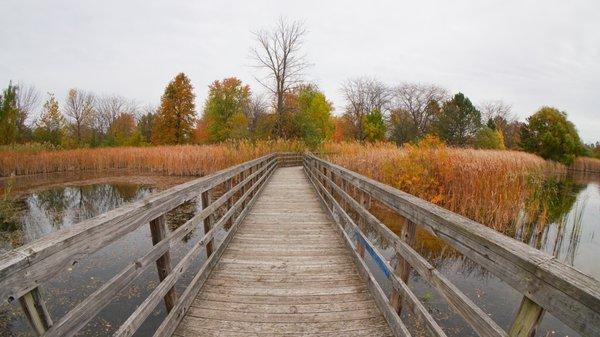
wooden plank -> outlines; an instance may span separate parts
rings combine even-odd
[[[132,263],[81,302],[66,314],[46,332],[46,337],[54,336],[58,337],[74,335],[103,308],[114,299],[119,292],[133,282],[145,269],[149,265],[155,261],[168,250],[173,243],[182,238],[190,232],[207,216],[213,212],[218,207],[225,202],[228,195],[226,193],[209,206],[201,211],[154,246],[143,256]],[[235,189],[227,193],[236,193]],[[215,233],[212,230],[210,237]]]
[[[183,318],[200,289],[206,280],[222,254],[230,242],[240,224],[243,220],[258,197],[274,171],[275,165],[270,164],[262,168],[267,169],[267,173],[253,186],[257,186],[258,190],[254,195],[235,220],[228,234],[216,250],[206,261],[202,267],[192,280],[180,297],[174,309],[167,316],[155,332],[153,337],[164,337],[171,336]]]
[[[410,221],[406,220],[403,227],[401,231],[400,237],[407,245],[412,247],[414,245],[416,238],[416,224]],[[394,273],[396,273],[404,283],[407,283],[410,273],[411,267],[409,263],[399,254],[397,254],[397,264]],[[400,293],[394,288],[390,296],[390,299],[392,306],[400,315],[402,306],[402,294]]]
[[[68,266],[73,266],[81,259],[120,238],[142,225],[174,208],[182,203],[195,197],[202,191],[220,184],[236,174],[257,163],[271,160],[275,155],[269,155],[259,158],[174,187],[120,207],[111,211],[48,235],[0,256],[0,298],[6,299],[11,302],[61,272]]]
[[[46,330],[52,326],[52,320],[39,291],[39,288],[34,288],[33,290],[27,293],[20,298],[20,303],[29,323],[36,335],[41,336],[46,332]]]
[[[482,336],[506,336],[506,332],[497,324],[480,308],[438,271],[425,259],[416,252],[412,247],[402,240],[360,204],[339,188],[334,188],[335,192],[356,211],[359,215],[385,238],[394,248],[396,252],[400,255],[445,298],[465,320],[468,323]]]
[[[272,215],[282,219],[283,224],[298,223],[294,220],[309,214],[325,214],[318,204],[295,206],[286,206],[279,211],[271,202],[267,218],[263,215],[265,208],[257,210],[256,205],[265,200],[283,202],[280,196],[288,193],[288,200],[316,200],[316,195],[312,189],[304,193],[295,193],[297,186],[311,186],[300,168],[285,168],[277,171],[228,247],[202,288],[188,313],[176,331],[176,335],[203,334],[212,329],[224,335],[236,332],[230,329],[236,324],[247,323],[244,333],[251,335],[255,333],[267,334],[273,332],[292,334],[296,331],[306,334],[318,324],[329,326],[330,332],[336,331],[337,335],[347,335],[347,324],[339,324],[340,321],[352,322],[374,317],[380,320],[375,330],[369,329],[362,334],[366,327],[362,324],[359,332],[353,332],[349,335],[363,336],[374,331],[389,335],[389,330],[365,284],[359,277],[348,250],[342,246],[342,240],[329,219],[323,224],[304,222],[304,233],[293,232],[294,225],[282,227],[276,232],[255,230],[255,226],[261,226],[261,219],[269,220]],[[195,324],[206,319],[216,322],[233,322],[225,325]],[[206,305],[206,301],[217,303],[218,308]],[[328,329],[320,329],[317,333],[326,334]],[[262,308],[268,311],[246,311]],[[317,235],[310,234],[311,225]],[[192,324],[199,329],[188,329]],[[284,188],[280,182],[289,182]],[[247,240],[259,242],[256,246]],[[310,252],[303,256],[302,251]],[[315,311],[307,311],[312,307]]]
[[[124,337],[132,336],[155,308],[160,298],[165,295],[169,288],[171,290],[177,281],[195,260],[198,256],[200,251],[203,247],[208,249],[208,243],[213,241],[214,233],[218,228],[222,228],[234,214],[236,209],[241,207],[255,189],[266,179],[267,175],[263,175],[259,181],[253,185],[249,187],[242,197],[234,204],[204,236],[204,237],[193,246],[180,261],[174,269],[175,270],[166,277],[136,309],[124,323],[119,328],[113,336]],[[209,263],[211,254],[207,254],[207,259],[205,266]],[[228,237],[232,236],[232,232],[228,232]],[[253,176],[248,176],[250,182]],[[223,253],[221,249],[219,256]]]
[[[509,337],[533,337],[542,318],[544,311],[542,307],[525,296],[524,295],[518,311],[509,332]]]
[[[166,224],[166,219],[165,214],[151,221],[149,225],[150,227],[152,242],[154,246],[161,241],[166,238],[168,231]],[[170,251],[168,250],[156,260],[156,264],[158,272],[159,280],[162,282],[172,271]],[[171,310],[176,300],[175,288],[171,288],[164,296],[164,300],[167,312]]]
[[[320,181],[316,179],[311,179],[315,188],[323,200],[328,199],[331,206],[330,213],[337,224],[340,232],[346,240],[346,243],[350,250],[354,252],[353,256],[358,267],[362,274],[364,279],[367,279],[372,291],[375,295],[378,304],[393,332],[397,336],[410,336],[410,334],[384,293],[367,266],[363,258],[365,245],[369,245],[369,252],[375,254],[374,259],[384,264],[384,268],[391,269],[384,258],[377,252],[357,226],[342,208]],[[387,275],[393,286],[404,294],[412,305],[413,311],[424,322],[430,333],[436,336],[447,336],[408,287],[395,275],[388,272]],[[355,238],[353,241],[349,236],[341,223],[345,223],[352,227],[351,229],[355,234]],[[336,185],[327,177],[319,172],[319,173],[331,186]],[[355,242],[360,242],[363,248],[362,255]],[[306,168],[309,170],[308,174],[312,177],[317,170]]]
[[[418,198],[313,156],[309,155],[310,159],[334,171],[353,185],[367,191],[373,197],[411,221],[425,226],[464,255],[480,265],[543,307],[568,326],[585,335],[600,335],[600,282],[558,261],[553,257],[523,243],[503,235],[487,227]]]
[[[206,192],[201,193],[201,208],[205,208],[209,206],[211,202],[211,194],[210,190],[204,191]],[[203,221],[203,227],[204,233],[208,233],[210,231],[212,224],[213,220],[211,216],[207,216]],[[212,240],[207,243],[206,249],[206,253],[207,257],[211,255],[213,251],[213,244]],[[245,189],[245,187],[242,188]]]

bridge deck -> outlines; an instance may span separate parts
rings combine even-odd
[[[392,336],[386,321],[377,307],[366,286],[359,277],[347,248],[319,203],[316,193],[300,167],[278,169],[238,231],[177,329],[174,336],[312,336]]]

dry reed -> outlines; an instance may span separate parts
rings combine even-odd
[[[574,162],[569,168],[571,170],[583,172],[600,173],[600,159],[593,158],[589,157],[578,157]]]
[[[483,150],[450,148],[432,139],[428,139],[417,145],[410,145],[400,148],[388,144],[368,145],[349,143],[330,146],[328,150],[333,153],[327,157],[332,161],[347,168],[417,196],[499,230],[503,229],[517,218],[535,183],[547,172],[564,171],[564,167],[528,153],[512,151]]]
[[[233,165],[276,151],[302,151],[304,147],[303,143],[291,141],[266,141],[254,143],[240,142],[215,145],[189,145],[146,147],[130,147],[81,149],[58,151],[0,151],[0,176],[20,175],[87,170],[101,171],[119,169],[170,175],[190,175],[199,176],[208,174]]]

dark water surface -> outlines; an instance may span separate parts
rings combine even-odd
[[[543,213],[523,214],[505,233],[557,257],[562,261],[599,280],[600,266],[596,261],[600,254],[600,177],[574,177],[548,182],[548,190],[541,193],[537,201],[546,205]],[[144,197],[158,189],[155,184],[146,181],[119,179],[115,183],[105,179],[98,183],[49,185],[43,188],[33,188],[20,194],[21,221],[23,225],[22,241],[29,242],[59,229],[69,227],[79,222]],[[149,226],[142,226],[121,239],[93,254],[42,286],[42,292],[51,314],[55,321],[151,247]],[[420,230],[417,239],[417,250],[506,330],[511,324],[522,296],[504,283],[477,265],[462,257],[452,249]],[[156,268],[151,265],[127,290],[122,293],[82,330],[81,336],[102,336],[112,334],[118,327],[158,284]],[[424,303],[450,336],[472,336],[476,335],[460,317],[452,312],[443,298],[413,271],[409,280],[409,286]],[[1,304],[0,309],[0,336],[31,336],[30,329],[18,305]],[[574,332],[546,313],[536,336],[578,336]],[[200,207],[196,201],[191,201],[170,212],[166,218],[171,229],[177,228],[198,211]],[[203,234],[199,227],[187,237],[180,241],[172,251],[174,265],[189,249]],[[135,336],[150,336],[165,316],[164,307],[161,303]],[[401,219],[382,209],[373,209],[374,213],[392,229],[400,228]],[[187,285],[206,257],[200,256],[177,285],[179,292]],[[415,336],[425,335],[419,322],[402,313]],[[2,242],[0,248],[11,249],[11,242]],[[385,254],[392,256],[391,250],[381,247]],[[162,181],[160,189],[168,187],[169,183]],[[384,277],[380,271],[377,276],[382,281]],[[372,271],[378,272],[377,266]]]

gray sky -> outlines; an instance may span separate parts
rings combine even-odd
[[[42,92],[53,91],[62,102],[68,88],[75,87],[105,94],[116,93],[145,104],[157,104],[165,86],[177,73],[183,71],[190,77],[196,90],[198,107],[200,112],[210,82],[235,75],[250,85],[255,92],[262,90],[253,78],[260,72],[251,67],[250,48],[254,43],[251,31],[272,26],[279,16],[305,21],[308,32],[304,49],[312,66],[308,72],[308,79],[317,82],[341,114],[344,104],[339,87],[346,78],[364,75],[376,77],[391,85],[404,81],[440,84],[453,92],[462,91],[476,104],[486,100],[500,99],[513,106],[513,110],[522,120],[544,105],[551,105],[567,112],[585,142],[600,141],[600,1],[486,1],[255,1],[45,1],[3,0],[0,4],[0,84],[5,87],[9,80],[35,85]]]

